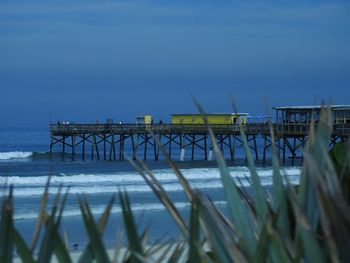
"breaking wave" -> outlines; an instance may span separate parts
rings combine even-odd
[[[160,203],[132,203],[131,205],[133,213],[149,212],[160,211],[165,210],[164,205]],[[33,219],[38,219],[38,211],[28,210],[23,209],[22,211],[15,210],[14,219],[18,220]],[[70,207],[66,207],[63,213],[63,217],[73,217],[80,216],[82,211],[77,207],[74,206]],[[105,205],[101,205],[93,206],[92,204],[91,209],[92,214],[97,215],[102,214],[106,207]],[[185,209],[190,207],[190,202],[174,202],[176,209]],[[122,211],[121,207],[115,204],[111,212],[113,214],[120,214]],[[219,206],[227,204],[225,201],[215,201],[214,203]]]
[[[31,157],[33,154],[33,152],[26,152],[18,151],[14,151],[12,152],[0,152],[0,160],[4,160],[21,159],[25,159]]]
[[[97,194],[114,193],[124,189],[130,193],[152,192],[150,188],[139,174],[134,172],[118,172],[120,173],[102,174],[74,174],[70,175],[61,173],[51,177],[49,193],[54,195],[61,184],[71,187],[69,191],[72,194],[78,194],[82,193],[89,194]],[[16,176],[0,177],[0,181],[3,180],[8,184],[14,185],[14,195],[18,197],[35,196],[39,196],[43,193],[45,184],[47,180],[47,176],[32,176],[28,177]],[[193,188],[200,189],[218,189],[222,187],[219,170],[216,168],[193,168],[182,170],[183,174]],[[183,189],[171,169],[160,169],[153,171],[154,175],[162,184],[165,189],[170,192],[179,192]],[[251,186],[250,179],[250,173],[248,167],[233,167],[229,169],[233,180],[239,185],[247,187]],[[300,167],[289,167],[281,170],[282,173],[286,175],[292,184],[299,184]],[[262,185],[268,186],[272,185],[272,169],[258,168],[257,171],[261,180]]]

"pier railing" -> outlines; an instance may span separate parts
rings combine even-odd
[[[102,134],[106,133],[123,134],[129,133],[132,134],[144,133],[148,133],[152,132],[156,134],[182,133],[189,134],[207,134],[208,130],[206,125],[178,124],[50,124],[50,132],[55,135],[64,134],[76,134],[89,133]],[[226,134],[239,133],[239,129],[238,125],[210,125],[214,133]],[[268,132],[269,128],[267,124],[261,124],[253,123],[255,124],[244,125],[243,130],[250,133],[255,133]]]
[[[276,134],[291,135],[308,135],[310,131],[311,125],[310,123],[285,123],[283,124],[274,124],[274,130]],[[341,123],[337,124],[333,124],[331,131],[332,135],[339,135],[343,136],[350,135],[350,123]],[[316,127],[321,124],[315,123],[315,129]]]
[[[66,134],[82,134],[84,133],[99,134],[111,133],[116,134],[136,134],[143,133],[168,134],[172,133],[195,134],[208,134],[207,125],[177,124],[50,124],[50,131],[53,135]],[[274,123],[272,126],[275,134],[292,135],[308,134],[311,126],[307,123],[297,124],[278,124]],[[243,129],[246,133],[253,134],[270,134],[270,131],[268,123],[254,123],[243,125]],[[239,133],[239,129],[238,125],[214,125],[216,124],[210,126],[214,132],[214,133],[227,134]],[[333,126],[332,133],[338,135],[350,135],[350,124],[334,124]]]

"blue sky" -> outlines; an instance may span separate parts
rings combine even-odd
[[[350,104],[350,1],[242,1],[192,1],[153,1],[49,0],[43,1],[35,0],[17,1],[1,0],[0,5],[0,114],[1,126],[32,125],[47,125],[50,115],[53,120],[73,120],[77,122],[93,122],[111,117],[118,121],[132,122],[135,115],[150,113],[158,118],[169,119],[169,113],[196,112],[191,96],[195,96],[208,112],[231,112],[231,97],[235,99],[239,110],[256,115],[264,115],[266,97],[271,105],[298,105],[318,103],[323,99],[331,99],[336,104]]]

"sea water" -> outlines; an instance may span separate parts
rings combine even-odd
[[[128,193],[132,204],[132,208],[140,233],[148,228],[150,241],[161,239],[165,240],[178,237],[179,231],[175,223],[169,215],[164,207],[157,199],[151,189],[127,161],[81,161],[78,156],[73,162],[67,156],[63,159],[61,155],[48,153],[49,141],[49,135],[48,128],[0,129],[0,196],[6,195],[8,190],[5,186],[14,185],[14,215],[15,225],[27,241],[31,240],[40,207],[40,202],[49,174],[51,178],[49,193],[49,209],[60,186],[69,187],[69,195],[64,209],[61,231],[66,232],[70,246],[78,244],[81,249],[86,243],[87,238],[78,203],[78,197],[85,196],[90,204],[91,210],[97,221],[111,197],[116,194],[115,203],[104,236],[105,245],[111,248],[114,244],[118,230],[123,230],[123,222],[118,197],[120,190]],[[192,188],[197,189],[210,197],[218,207],[224,210],[226,205],[219,171],[216,167],[215,161],[190,161],[186,159],[180,163],[180,152],[178,158],[173,157],[185,177],[189,182]],[[148,166],[167,192],[184,218],[188,220],[190,205],[187,201],[185,194],[174,173],[163,158],[158,161],[147,161]],[[229,163],[229,170],[234,181],[249,189],[250,183],[250,173],[244,162],[237,164]],[[260,166],[256,168],[263,186],[268,187],[272,185],[272,168],[268,166]],[[282,173],[288,176],[289,181],[293,184],[299,184],[300,167],[292,166],[282,168]]]

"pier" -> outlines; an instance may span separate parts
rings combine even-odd
[[[118,124],[108,123],[104,124],[50,124],[51,139],[49,152],[53,152],[55,148],[59,148],[60,153],[70,153],[73,161],[78,153],[84,161],[88,152],[90,160],[124,160],[125,149],[131,149],[131,157],[136,157],[146,160],[150,159],[158,160],[160,152],[159,145],[155,142],[156,137],[172,158],[179,160],[185,160],[185,151],[190,153],[188,159],[195,160],[195,156],[200,156],[200,160],[212,160],[212,142],[209,136],[207,126],[200,124]],[[291,122],[282,121],[273,123],[274,140],[271,138],[269,123],[247,123],[242,126],[247,138],[250,150],[256,160],[261,160],[264,164],[268,157],[267,153],[271,150],[271,145],[275,145],[281,160],[285,162],[288,157],[293,165],[296,159],[301,157],[300,153],[307,141],[311,123]],[[220,150],[227,155],[229,160],[235,161],[235,154],[236,150],[243,147],[243,141],[237,124],[227,125],[216,124],[211,126]],[[338,142],[348,140],[350,132],[350,123],[346,122],[333,124],[330,146]],[[257,143],[258,139],[263,144],[259,147]],[[174,150],[181,154],[173,156]]]

